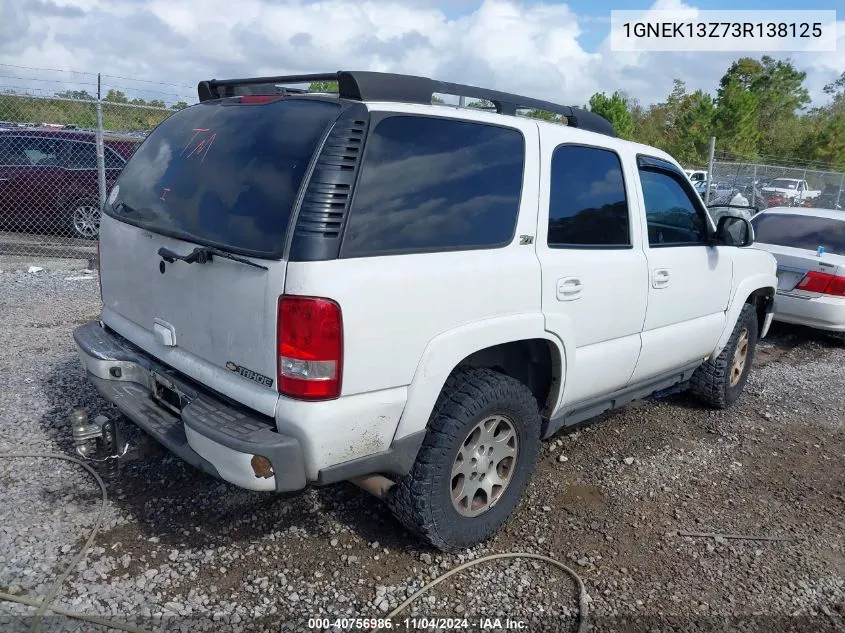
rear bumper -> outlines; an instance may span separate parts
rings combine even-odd
[[[75,329],[74,338],[81,361],[91,382],[104,398],[115,404],[124,415],[176,455],[207,473],[247,489],[283,492],[299,490],[307,485],[302,451],[298,439],[277,432],[274,421],[246,411],[186,380],[133,346],[123,338],[109,332],[97,322],[92,322]],[[181,414],[154,400],[155,374],[170,384],[182,398]],[[266,457],[272,465],[273,474],[268,477],[257,477],[251,463],[255,455]]]
[[[774,320],[783,322],[802,325],[834,332],[845,332],[845,299],[836,297],[819,296],[809,298],[788,293],[778,292],[775,299]]]

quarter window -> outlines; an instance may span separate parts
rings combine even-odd
[[[631,245],[629,211],[620,159],[613,151],[597,148],[565,145],[557,148],[553,154],[551,168],[551,183],[547,242],[550,247],[626,247]]]
[[[520,201],[525,150],[523,135],[515,129],[441,118],[395,115],[378,122],[368,140],[363,163],[341,250],[342,257],[496,247],[505,245],[513,239]]]

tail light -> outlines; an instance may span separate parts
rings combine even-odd
[[[796,289],[829,295],[845,297],[845,277],[814,271],[809,271],[803,278],[796,287]]]
[[[343,338],[342,316],[340,306],[334,301],[324,298],[284,295],[279,298],[277,331],[278,354],[278,388],[281,394],[297,399],[312,400],[325,400],[339,397],[341,389]]]

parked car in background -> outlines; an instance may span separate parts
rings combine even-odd
[[[845,204],[845,190],[840,190],[839,185],[826,185],[819,196],[814,199],[804,201],[801,206],[824,209],[837,210],[841,210]]]
[[[710,188],[710,201],[723,198],[729,195],[733,189],[729,183],[714,181],[700,180],[694,183],[694,187],[703,200],[705,197],[708,185]]]
[[[817,197],[821,194],[821,190],[814,190],[810,188],[806,180],[791,178],[777,178],[768,183],[762,190],[764,196],[785,200],[790,205],[796,205],[804,201],[813,199]]]
[[[704,170],[694,170],[686,169],[684,171],[690,180],[691,182],[695,183],[708,180],[708,172]]]
[[[804,325],[836,333],[845,343],[845,215],[837,211],[812,208],[788,208],[780,207],[760,212],[751,221],[754,228],[756,246],[773,254],[778,262],[778,284],[774,309],[774,320]]]
[[[100,218],[98,178],[95,136],[94,132],[39,127],[0,129],[0,228],[17,232],[49,231],[86,239],[97,238]],[[104,138],[105,151],[104,156],[107,188],[111,186],[138,144],[137,140],[112,136]]]

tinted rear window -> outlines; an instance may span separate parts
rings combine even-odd
[[[362,170],[342,247],[342,257],[479,248],[506,245],[513,238],[520,200],[525,148],[522,134],[514,129],[456,120],[398,115],[388,117],[377,124],[367,143]]]
[[[786,214],[764,214],[756,215],[751,221],[755,234],[755,241],[763,243],[816,251],[819,246],[823,246],[827,252],[839,255],[845,255],[845,217],[841,220],[813,216]]]
[[[618,155],[612,151],[599,148],[563,145],[555,149],[552,157],[548,233],[547,242],[549,246],[591,246],[614,247],[630,245],[629,228],[629,213],[621,163]]]
[[[235,100],[205,102],[174,114],[157,127],[128,162],[118,181],[118,191],[108,211],[110,215],[150,230],[255,255],[281,255],[291,214],[298,191],[321,136],[339,112],[339,104],[305,99],[283,99],[265,104],[240,104]]]

